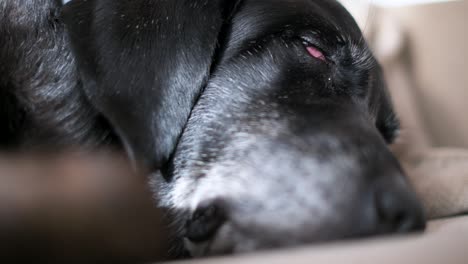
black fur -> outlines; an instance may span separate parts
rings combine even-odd
[[[64,15],[81,69],[84,89],[92,103],[108,118],[124,143],[128,152],[133,158],[144,162],[148,168],[157,169],[168,160],[186,123],[193,105],[209,77],[212,64],[216,57],[216,49],[222,27],[237,2],[217,0],[211,1],[194,0],[176,1],[159,1],[149,0],[121,1],[107,0],[95,1],[72,1],[64,10]]]
[[[125,144],[130,155],[154,169],[160,168],[169,158],[183,129],[192,108],[208,79],[218,59],[228,60],[232,54],[223,54],[228,50],[233,53],[246,49],[264,34],[282,33],[298,36],[299,30],[306,32],[308,25],[315,23],[313,17],[296,14],[304,20],[298,20],[293,24],[284,24],[285,16],[277,16],[272,12],[266,21],[261,10],[256,11],[255,6],[243,20],[251,26],[242,30],[224,28],[239,1],[157,1],[141,0],[129,2],[107,0],[73,1],[64,9],[63,16],[68,27],[81,70],[81,79],[77,72],[74,58],[71,54],[70,44],[59,15],[61,7],[60,1],[42,0],[29,2],[8,0],[1,3],[0,32],[3,37],[0,41],[0,96],[1,103],[0,114],[5,128],[1,130],[0,145],[7,147],[31,147],[44,143],[64,146],[89,144],[93,146],[116,141],[106,121],[99,114],[104,115]],[[398,126],[385,90],[368,88],[383,85],[381,74],[369,51],[363,42],[354,44],[366,47],[334,54],[336,61],[343,62],[341,69],[353,70],[335,70],[335,84],[328,91],[340,92],[340,87],[347,87],[347,91],[370,97],[369,104],[373,111],[378,112],[377,126],[390,142]],[[338,36],[329,24],[327,31],[313,32],[309,35],[320,34],[324,45],[330,50],[345,39],[337,41],[325,38]],[[231,29],[242,34],[230,36],[229,48],[220,46]],[[347,18],[340,15],[341,9],[333,7],[337,14],[330,13],[336,18]],[[361,34],[348,29],[343,31],[356,35]],[[298,9],[299,2],[289,8]],[[345,64],[357,62],[352,68]],[[355,24],[352,20],[342,24]],[[354,85],[358,90],[348,89]],[[259,6],[264,5],[261,1],[257,1]]]
[[[261,174],[265,179],[278,177],[278,183],[290,176],[306,183],[311,181],[308,171],[297,169],[290,164],[319,160],[331,168],[336,165],[338,176],[353,178],[351,189],[366,192],[376,182],[383,182],[405,202],[405,210],[412,210],[406,230],[423,227],[422,212],[406,181],[402,181],[403,172],[386,145],[394,140],[399,126],[384,82],[383,73],[353,19],[337,1],[325,0],[74,0],[64,6],[53,0],[5,0],[0,3],[0,112],[3,126],[0,136],[0,144],[5,148],[28,148],[47,144],[49,148],[73,146],[100,148],[108,146],[123,147],[133,161],[140,161],[152,172],[163,170],[167,177],[156,191],[161,192],[164,206],[189,208],[172,203],[170,194],[182,177],[188,177],[196,183],[187,192],[188,198],[204,178],[223,176],[206,173],[223,161],[233,170],[245,168],[234,165],[249,164],[248,156],[256,161],[254,180]],[[319,219],[306,225],[319,229],[319,233],[291,233],[290,244],[394,231],[402,226],[387,219],[382,224],[374,214],[363,224],[361,217],[370,215],[360,207],[365,196],[339,197],[341,193],[327,192],[327,198],[339,219]],[[179,227],[184,235],[184,222],[199,237],[211,236],[217,230],[208,230],[202,221],[190,226],[190,212],[183,211],[176,212]],[[252,249],[284,245],[277,241],[280,233],[269,233],[269,229],[253,238]],[[236,144],[238,134],[258,136],[262,143],[245,146]],[[349,157],[354,162],[345,172],[331,161],[339,155]],[[286,151],[291,151],[291,157],[274,163],[280,172],[276,173],[264,166]],[[230,241],[230,248],[204,253],[234,252],[243,241]],[[307,47],[313,47],[324,54],[325,60],[316,59],[307,52]],[[329,141],[320,141],[325,134]],[[252,211],[253,218],[260,212]],[[332,184],[321,189],[333,188]],[[220,227],[222,223],[210,225]]]
[[[3,148],[28,150],[32,148],[48,146],[63,147],[77,146],[94,148],[113,140],[107,123],[88,102],[83,92],[81,83],[69,45],[68,39],[63,23],[59,21],[59,17],[61,5],[58,1],[44,0],[30,1],[22,0],[18,1],[8,0],[0,2],[0,117],[2,121],[2,128],[0,134],[0,143]]]

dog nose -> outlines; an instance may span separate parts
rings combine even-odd
[[[409,232],[420,231],[425,228],[425,219],[422,207],[413,193],[408,190],[386,188],[376,192],[375,195],[375,203],[378,220],[379,231],[385,233],[405,233]]]
[[[191,218],[187,221],[186,226],[186,232],[185,237],[194,243],[200,243],[210,241],[216,234],[219,228],[223,225],[226,220],[226,215],[225,211],[224,204],[221,200],[214,200],[209,202],[205,202],[198,207],[193,214]]]

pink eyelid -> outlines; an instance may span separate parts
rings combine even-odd
[[[326,57],[325,56],[322,51],[321,51],[317,48],[313,46],[308,46],[307,49],[308,53],[313,57],[322,61],[327,61]]]

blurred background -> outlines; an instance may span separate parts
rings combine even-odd
[[[468,31],[466,27],[468,23],[468,1],[415,0],[341,0],[355,16],[369,40],[376,54],[387,69],[387,78],[390,83],[395,103],[400,111],[411,111],[414,116],[405,121],[405,127],[412,130],[417,130],[418,137],[414,138],[418,144],[428,144],[435,147],[468,147],[468,117],[463,113],[468,113],[468,53],[467,49],[468,41]],[[401,103],[402,92],[406,92],[414,106],[412,110]],[[399,91],[396,82],[402,82],[402,74],[406,74],[408,79],[404,86],[405,91]],[[405,71],[396,76],[394,67],[403,67]]]
[[[165,231],[168,225],[164,220],[163,213],[156,209],[144,176],[133,173],[121,156],[104,153],[74,153],[44,156],[14,157],[10,155],[0,156],[0,263],[91,263],[95,262],[110,263],[156,260],[164,256],[170,241]],[[468,155],[466,149],[468,145],[468,29],[468,1],[378,0],[341,0],[356,17],[376,55],[384,67],[390,90],[403,126],[402,135],[394,149],[411,174],[412,179],[426,206],[431,217],[444,217],[459,213],[468,207],[468,201],[451,196],[454,184],[467,190]],[[440,180],[440,175],[445,175],[443,179],[451,179],[450,184]]]

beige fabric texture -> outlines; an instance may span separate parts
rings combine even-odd
[[[177,263],[198,264],[216,264],[220,263],[229,264],[337,264],[349,263],[370,264],[400,264],[404,263],[413,264],[466,264],[468,259],[468,251],[465,249],[468,244],[468,217],[461,217],[447,220],[442,220],[431,222],[426,234],[422,236],[418,235],[407,237],[400,237],[385,239],[378,239],[318,246],[314,247],[306,247],[294,249],[288,249],[271,252],[258,253],[251,255],[232,257],[205,259],[193,261],[183,261]]]

